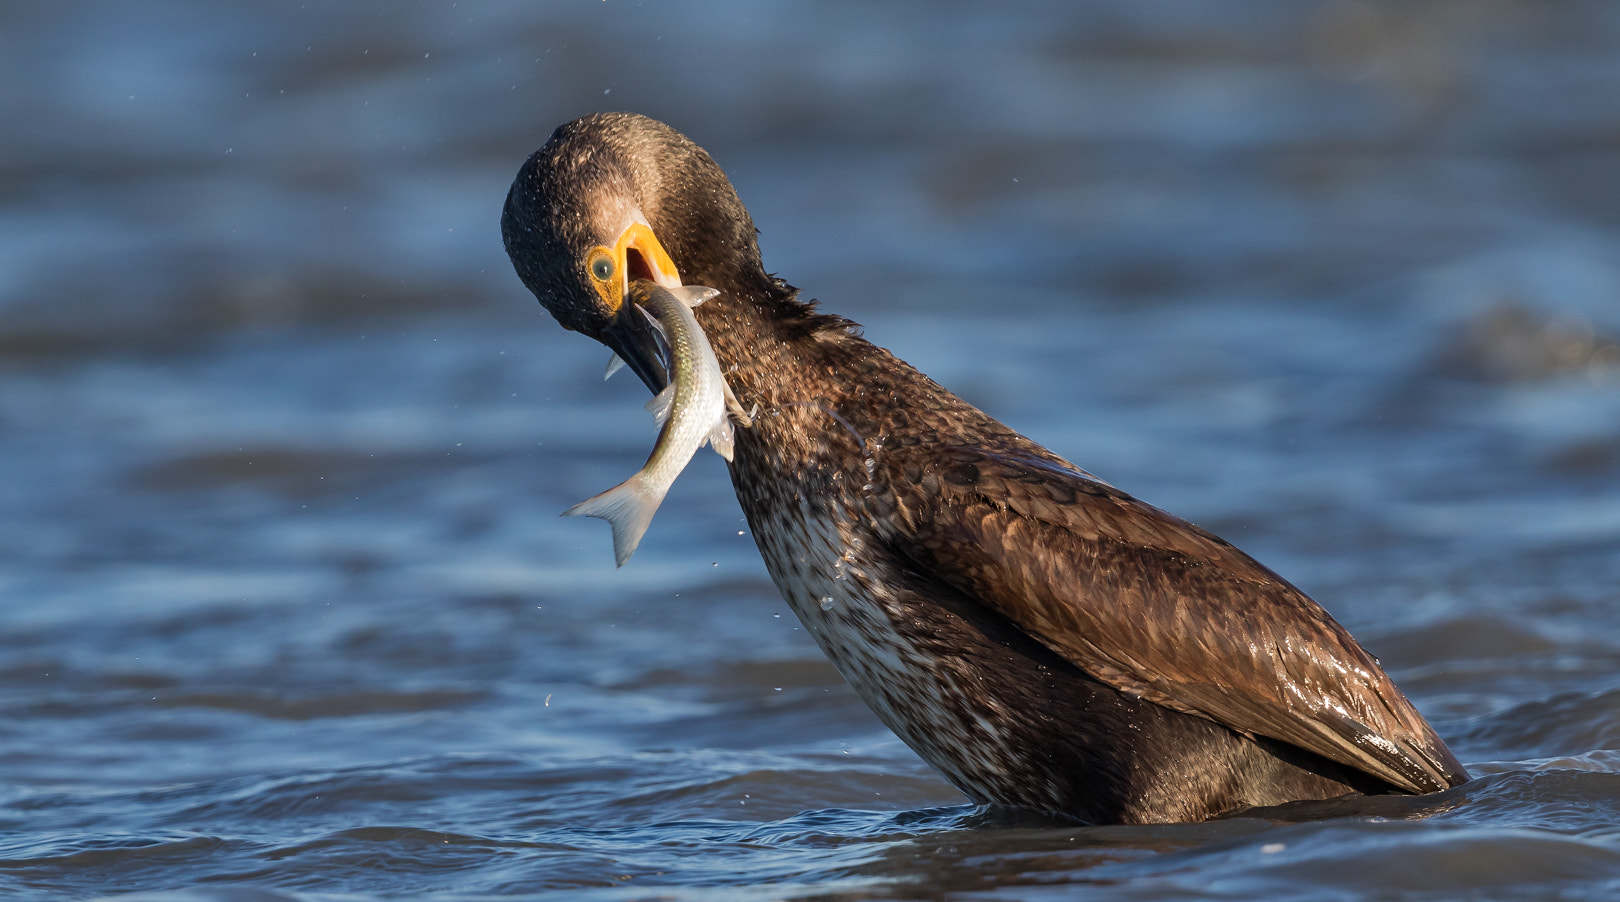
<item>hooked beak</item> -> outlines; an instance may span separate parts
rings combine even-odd
[[[659,392],[669,383],[661,337],[648,317],[630,298],[630,285],[633,280],[652,281],[666,288],[680,287],[682,283],[674,263],[646,222],[634,222],[620,235],[611,251],[615,264],[614,271],[618,276],[604,300],[615,310],[614,316],[603,330],[601,338],[654,394]]]
[[[603,331],[601,339],[641,380],[655,395],[669,383],[661,337],[647,315],[632,301],[626,298],[616,316]]]

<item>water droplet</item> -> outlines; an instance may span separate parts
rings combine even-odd
[[[825,611],[832,609],[834,602],[833,598],[830,596],[824,596],[820,599],[819,604],[820,608]]]

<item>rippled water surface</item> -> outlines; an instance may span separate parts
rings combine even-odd
[[[0,822],[0,894],[18,898],[312,899],[1427,898],[1607,899],[1620,893],[1620,43],[1620,6],[1606,2],[1054,3],[1013,8],[924,3],[462,3],[7,3],[0,11]],[[703,453],[682,476],[631,564],[615,571],[607,527],[556,514],[639,467],[655,435],[633,378],[602,383],[603,349],[556,327],[510,273],[496,225],[509,178],[558,122],[615,107],[662,117],[707,147],[731,173],[760,228],[767,265],[966,398],[1105,478],[1228,537],[1316,596],[1373,650],[1479,778],[1437,797],[1328,802],[1187,827],[1087,828],[974,809],[875,721],[808,640],[769,584],[718,459]]]

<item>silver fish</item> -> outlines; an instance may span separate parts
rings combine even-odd
[[[656,444],[643,469],[624,482],[566,510],[562,516],[592,516],[611,523],[617,566],[623,566],[632,555],[671,485],[699,448],[708,443],[729,462],[733,452],[733,429],[727,409],[738,409],[714,353],[691,309],[719,292],[714,289],[689,285],[669,289],[643,282],[626,303],[638,303],[665,339],[670,381],[646,406],[662,427]],[[613,358],[607,376],[616,370]]]

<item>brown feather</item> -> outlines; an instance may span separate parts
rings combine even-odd
[[[628,114],[600,114],[565,125],[526,164],[509,195],[502,225],[507,248],[524,282],[563,325],[598,337],[606,322],[577,261],[595,241],[593,210],[637,205],[689,283],[722,290],[695,312],[739,401],[758,414],[736,434],[732,481],[773,580],[820,647],[885,723],[971,798],[1101,822],[1196,820],[1247,807],[1362,792],[1427,792],[1464,782],[1466,771],[1373,659],[1315,602],[1226,541],[1103,483],[976,409],[863,337],[849,320],[819,312],[761,266],[751,220],[717,165],[701,149],[663,124]]]
[[[1209,718],[1241,732],[1278,739],[1376,775],[1410,792],[1443,790],[1459,777],[1461,766],[1370,655],[1314,601],[1242,552],[1197,527],[1048,460],[967,447],[922,451],[946,472],[937,493],[910,492],[900,508],[907,549],[917,565],[982,602],[1073,663],[1111,685],[1176,710]],[[905,468],[907,452],[900,451],[887,464]],[[950,478],[972,471],[972,482]]]

